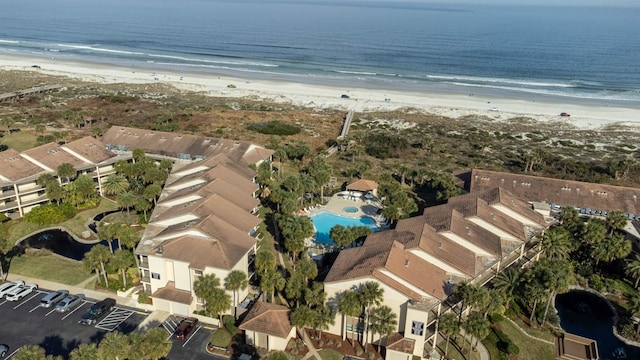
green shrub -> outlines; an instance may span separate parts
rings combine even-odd
[[[598,291],[602,291],[604,288],[604,284],[600,276],[596,274],[594,274],[589,277],[589,286],[594,289]]]
[[[68,203],[63,203],[59,205],[51,203],[38,206],[32,209],[29,213],[25,214],[24,219],[25,221],[37,224],[43,226],[62,222],[72,218],[77,214],[77,209],[72,205]]]
[[[254,131],[264,134],[271,135],[278,135],[282,136],[293,135],[300,133],[301,128],[295,125],[288,124],[275,120],[277,121],[273,121],[251,124],[248,127],[248,129]]]
[[[492,323],[496,323],[501,322],[505,320],[504,316],[500,314],[491,314],[490,316],[490,320]]]
[[[231,333],[233,334],[237,333],[237,328],[235,324],[235,320],[233,316],[229,315],[224,315],[222,320],[225,328]]]
[[[147,304],[149,299],[149,295],[145,292],[144,291],[140,291],[138,294],[138,300],[137,300],[139,304]]]

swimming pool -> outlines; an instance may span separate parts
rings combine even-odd
[[[348,206],[343,208],[343,211],[349,213],[357,213],[358,211],[358,207]]]
[[[368,226],[374,231],[379,230],[373,219],[368,217],[354,218],[349,218],[340,216],[327,212],[322,212],[316,215],[310,217],[316,229],[316,241],[321,243],[330,244],[334,244],[329,235],[331,228],[336,225],[341,225],[346,227],[353,226]]]

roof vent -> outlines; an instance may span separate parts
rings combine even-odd
[[[410,261],[407,257],[405,260],[405,264],[404,262],[405,267],[409,267]]]
[[[469,227],[465,227],[467,235],[470,235],[471,233],[471,229]]]
[[[161,254],[163,254],[163,250],[164,250],[162,245],[161,245],[157,247],[157,254],[163,255]]]

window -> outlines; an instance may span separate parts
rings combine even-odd
[[[416,335],[422,336],[423,334],[424,328],[424,324],[423,322],[413,321],[412,324],[411,334]]]
[[[194,273],[197,276],[201,276],[203,275],[203,271],[202,270],[198,270],[196,269],[195,268]]]
[[[153,279],[160,280],[160,274],[158,273],[151,272],[151,276]]]

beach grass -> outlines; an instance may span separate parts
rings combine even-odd
[[[26,129],[22,129],[21,131],[14,132],[10,135],[6,135],[2,139],[2,143],[10,148],[20,152],[33,148],[37,145],[37,135],[34,131]]]
[[[28,255],[21,256],[12,258],[9,267],[9,273],[39,279],[61,283],[72,286],[78,284],[92,276],[84,267],[82,262],[67,259],[59,256],[53,255],[36,256]]]

